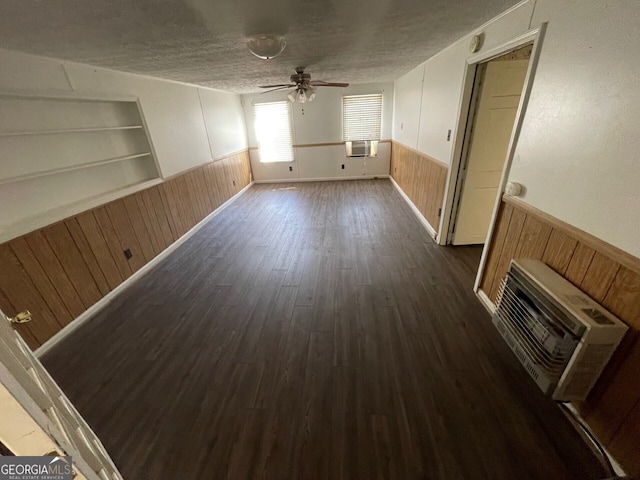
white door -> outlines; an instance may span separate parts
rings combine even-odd
[[[453,245],[483,244],[487,234],[511,135],[528,67],[528,60],[493,61],[487,64],[471,136],[466,170],[453,238]]]
[[[11,327],[6,315],[0,310],[0,441],[12,452],[17,455],[40,456],[46,455],[59,456],[71,456],[76,474],[75,479],[100,480],[122,480],[122,477],[106,452],[102,444],[23,340]]]

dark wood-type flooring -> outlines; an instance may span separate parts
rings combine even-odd
[[[150,273],[117,297],[115,301],[44,356],[43,362],[100,437],[127,480],[154,479],[327,479],[584,479],[605,477],[599,463],[555,404],[541,394],[501,340],[472,290],[480,249],[439,247],[431,240],[388,180],[256,185],[210,222]]]

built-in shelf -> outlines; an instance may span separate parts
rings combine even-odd
[[[66,129],[43,131],[12,132],[2,133],[0,131],[0,137],[27,136],[40,135],[69,134],[91,132],[113,131],[124,130],[137,130],[145,128],[141,125],[131,125],[129,126],[97,127]]]
[[[117,157],[91,162],[53,169],[18,176],[7,178],[0,180],[0,185],[28,180],[41,177],[58,174],[94,167],[111,164],[143,157],[150,156],[152,152],[144,152],[140,153]]]
[[[7,239],[47,225],[63,214],[74,213],[96,206],[96,202],[124,195],[149,182],[159,181],[159,169],[146,128],[142,112],[136,98],[87,98],[72,94],[57,96],[8,95],[0,93],[0,111],[4,112],[0,120],[0,183],[0,238]]]

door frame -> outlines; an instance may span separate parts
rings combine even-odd
[[[473,73],[473,79],[471,87],[471,92],[469,100],[469,109],[466,116],[465,127],[462,133],[462,144],[459,163],[457,167],[457,172],[453,189],[450,211],[445,243],[448,244],[453,244],[454,240],[454,231],[458,215],[466,178],[466,171],[469,164],[469,150],[471,146],[471,132],[475,127],[475,123],[482,91],[480,87],[480,83],[484,78],[488,61],[476,63],[475,68],[471,69]]]
[[[18,332],[11,327],[8,317],[0,309],[0,399],[3,409],[0,415],[0,437],[8,450],[17,455],[71,456],[74,470],[78,473],[77,478],[88,480],[103,480],[107,478],[115,480],[122,480],[122,476],[94,432],[67,397],[39,360],[29,348]]]
[[[509,144],[489,227],[473,289],[476,293],[485,266],[489,243],[493,233],[502,196],[513,159],[517,142],[522,126],[526,109],[531,92],[536,68],[539,60],[545,31],[547,26],[547,22],[518,36],[484,52],[468,57],[466,61],[454,141],[454,146],[450,160],[450,164],[443,201],[443,206],[436,241],[439,245],[445,245],[451,242],[449,229],[454,211],[454,199],[463,158],[466,131],[468,127],[469,116],[477,68],[481,64],[491,60],[528,44],[532,44],[532,50],[514,125]]]

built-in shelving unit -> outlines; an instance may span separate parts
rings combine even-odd
[[[143,129],[143,125],[133,125],[129,126],[83,128],[58,130],[42,131],[11,132],[9,133],[0,133],[0,137],[18,136],[35,135],[65,134],[73,133],[92,132],[104,131],[123,130]]]
[[[30,96],[0,93],[0,206],[0,243],[14,236],[57,220],[60,215],[72,214],[95,205],[102,198],[112,198],[120,192],[130,192],[137,185],[145,185],[159,178],[159,170],[136,98],[124,99],[97,99],[68,96]]]

